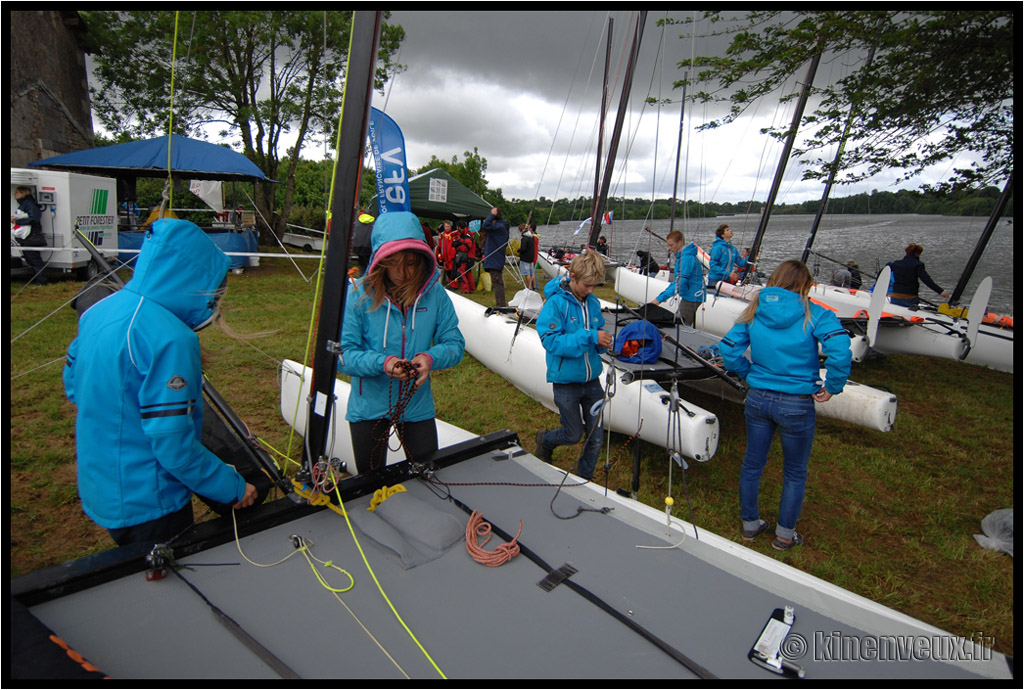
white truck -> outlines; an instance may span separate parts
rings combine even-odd
[[[99,269],[75,233],[76,226],[110,261],[116,259],[118,248],[118,216],[116,179],[70,172],[25,168],[12,168],[10,178],[10,215],[14,216],[18,206],[13,193],[19,187],[27,187],[33,190],[33,195],[42,212],[41,223],[47,246],[41,249],[48,268],[69,272],[74,271],[87,280],[96,275]],[[34,249],[18,247],[12,238],[12,258],[20,259],[23,253]]]

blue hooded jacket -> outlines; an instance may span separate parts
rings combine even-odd
[[[397,252],[408,250],[424,253],[431,269],[412,307],[404,310],[387,297],[377,310],[372,307],[372,296],[363,291],[364,278],[349,287],[341,336],[342,355],[338,369],[352,378],[346,419],[351,422],[374,420],[390,417],[391,406],[398,400],[400,382],[385,375],[384,364],[390,356],[410,359],[423,352],[432,359],[432,371],[453,367],[462,361],[466,342],[458,327],[458,318],[447,292],[440,283],[434,253],[424,241],[422,228],[415,214],[395,211],[380,215],[374,226],[371,238],[373,252],[370,258],[367,275],[371,273],[382,259]],[[430,376],[416,391],[404,412],[404,421],[415,422],[435,418]]]
[[[690,302],[702,302],[704,293],[704,280],[702,268],[697,258],[698,246],[694,243],[690,243],[676,254],[676,258],[672,283],[656,298],[659,304],[675,295],[679,295],[684,300]]]
[[[110,529],[134,526],[183,509],[194,491],[222,503],[234,503],[244,496],[245,480],[201,444],[203,405],[199,339],[193,330],[208,323],[216,308],[216,295],[228,272],[229,260],[195,223],[167,218],[154,223],[144,241],[132,280],[124,288],[90,307],[80,319],[78,336],[70,346],[63,375],[67,397],[78,406],[76,437],[79,490],[85,512],[102,527]]]
[[[553,383],[587,383],[600,375],[604,368],[599,354],[607,350],[598,346],[598,330],[605,324],[599,300],[591,294],[582,304],[572,292],[569,286],[569,279],[563,276],[549,281],[545,286],[546,301],[537,319],[537,329],[546,353],[547,381]]]
[[[746,266],[747,260],[740,256],[739,250],[722,237],[716,237],[711,250],[709,260],[708,285],[728,279],[734,265],[741,267]]]
[[[769,287],[760,290],[758,307],[753,321],[734,325],[720,343],[720,349],[726,368],[740,375],[750,387],[798,395],[812,395],[821,389],[818,343],[827,358],[824,365],[827,373],[825,389],[834,396],[842,391],[850,374],[851,364],[850,339],[833,312],[810,302],[810,321],[806,320],[804,302],[797,293],[778,287]],[[744,356],[749,346],[750,360]]]

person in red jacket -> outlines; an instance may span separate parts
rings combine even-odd
[[[455,277],[454,282],[462,294],[469,294],[475,291],[475,283],[472,272],[478,253],[478,247],[465,221],[458,221],[457,228],[453,241]]]
[[[445,220],[438,236],[437,241],[436,254],[439,268],[443,271],[445,285],[449,285],[455,281],[457,275],[454,263],[456,254],[453,243],[457,235],[456,231],[453,229],[451,221]]]

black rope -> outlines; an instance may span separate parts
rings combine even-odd
[[[302,679],[299,675],[246,631],[233,619],[215,605],[195,586],[184,577],[178,570],[178,564],[171,560],[168,569],[173,573],[207,604],[222,625],[259,658],[284,679]]]

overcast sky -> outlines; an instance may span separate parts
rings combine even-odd
[[[429,12],[395,11],[389,22],[402,25],[407,33],[397,60],[408,68],[389,83],[385,98],[375,93],[374,106],[385,109],[404,131],[409,168],[424,166],[432,155],[448,160],[476,147],[488,164],[486,175],[490,188],[500,187],[506,198],[558,198],[592,194],[597,151],[595,141],[608,16],[613,17],[613,90],[606,132],[610,134],[620,86],[615,76],[632,22],[630,12]],[[683,77],[677,63],[692,53],[722,53],[725,40],[698,36],[695,43],[684,26],[658,27],[665,12],[649,12],[632,90],[634,107],[629,111],[613,177],[612,196],[670,197],[673,189],[680,110],[680,91],[671,84]],[[720,202],[766,198],[782,147],[758,131],[770,122],[789,124],[792,105],[781,108],[765,100],[751,115],[716,131],[698,132],[695,127],[714,115],[704,106],[690,106],[686,127],[679,186],[679,197]],[[778,201],[793,202],[820,198],[823,183],[800,180],[800,167],[791,160]],[[837,78],[857,56],[822,62],[815,82]],[[891,187],[896,175],[834,190],[837,196]],[[661,108],[641,105],[648,96],[675,101]],[[789,94],[800,89],[794,78],[785,89]],[[669,14],[677,18],[692,17],[690,12]],[[919,180],[900,186],[916,189]],[[706,23],[699,24],[698,34],[707,31]]]

